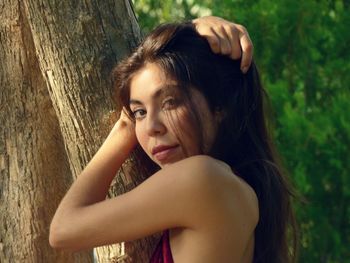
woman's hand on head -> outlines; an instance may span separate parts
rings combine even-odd
[[[229,21],[223,19],[219,17],[211,16],[208,16],[195,19],[192,22],[195,26],[198,33],[202,36],[206,38],[213,52],[219,54],[228,55],[233,59],[237,59],[241,58],[241,69],[243,73],[246,73],[250,66],[252,60],[253,50],[253,45],[248,33],[245,27],[239,24],[233,23]]]

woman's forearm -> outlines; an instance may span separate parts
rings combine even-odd
[[[136,138],[133,138],[133,130],[126,126],[124,122],[119,121],[115,126],[101,147],[71,187],[61,202],[55,214],[50,227],[50,244],[57,244],[57,242],[63,242],[67,238],[69,227],[73,225],[78,224],[80,219],[79,212],[81,208],[94,204],[101,201],[105,200],[110,185],[117,172],[123,163],[128,157],[136,143]]]
[[[84,206],[104,200],[110,186],[111,182],[124,161],[125,161],[129,154],[128,150],[124,148],[121,142],[122,138],[109,136],[92,159],[73,184],[59,206],[64,206],[67,202],[72,206]]]

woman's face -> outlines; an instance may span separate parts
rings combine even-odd
[[[198,126],[194,120],[193,115],[186,105],[177,85],[176,81],[167,78],[163,71],[155,63],[148,63],[132,77],[130,85],[130,108],[133,113],[135,120],[135,131],[139,143],[148,156],[161,167],[165,166],[188,157],[202,153],[198,136]],[[216,119],[210,110],[205,99],[201,93],[195,89],[191,89],[191,96],[193,105],[197,108],[202,126],[203,140],[204,154],[208,152],[214,140],[217,127],[217,123]]]

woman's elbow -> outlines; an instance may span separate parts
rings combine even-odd
[[[61,227],[56,224],[52,222],[50,226],[49,239],[49,243],[52,248],[59,249],[65,249],[65,239],[63,234],[61,234],[65,231],[62,231]]]
[[[49,239],[49,243],[52,248],[62,250],[68,251],[75,252],[79,250],[80,249],[76,247],[74,240],[73,240],[71,235],[69,233],[71,232],[64,225],[60,225],[53,222],[50,226]]]
[[[52,248],[61,250],[62,248],[64,251],[64,248],[62,244],[62,242],[60,242],[58,238],[50,232],[49,239],[49,243]]]

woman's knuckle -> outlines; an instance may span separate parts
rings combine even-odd
[[[232,26],[231,25],[230,30],[232,33],[232,34],[237,35],[238,35],[239,30],[238,30],[236,26]]]
[[[223,25],[223,30],[225,30],[225,32],[229,33],[234,31],[234,27],[233,27],[230,25]]]
[[[208,40],[209,44],[214,51],[215,51],[219,50],[220,44],[219,46],[219,42],[218,40],[213,38],[209,38]]]
[[[252,43],[250,42],[246,45],[245,50],[249,52],[253,51],[254,47]]]
[[[227,55],[231,53],[231,50],[229,46],[228,45],[224,45],[221,49],[222,53],[223,54]]]
[[[245,34],[248,34],[248,32],[245,26],[238,24],[236,24],[236,28],[240,31]]]

